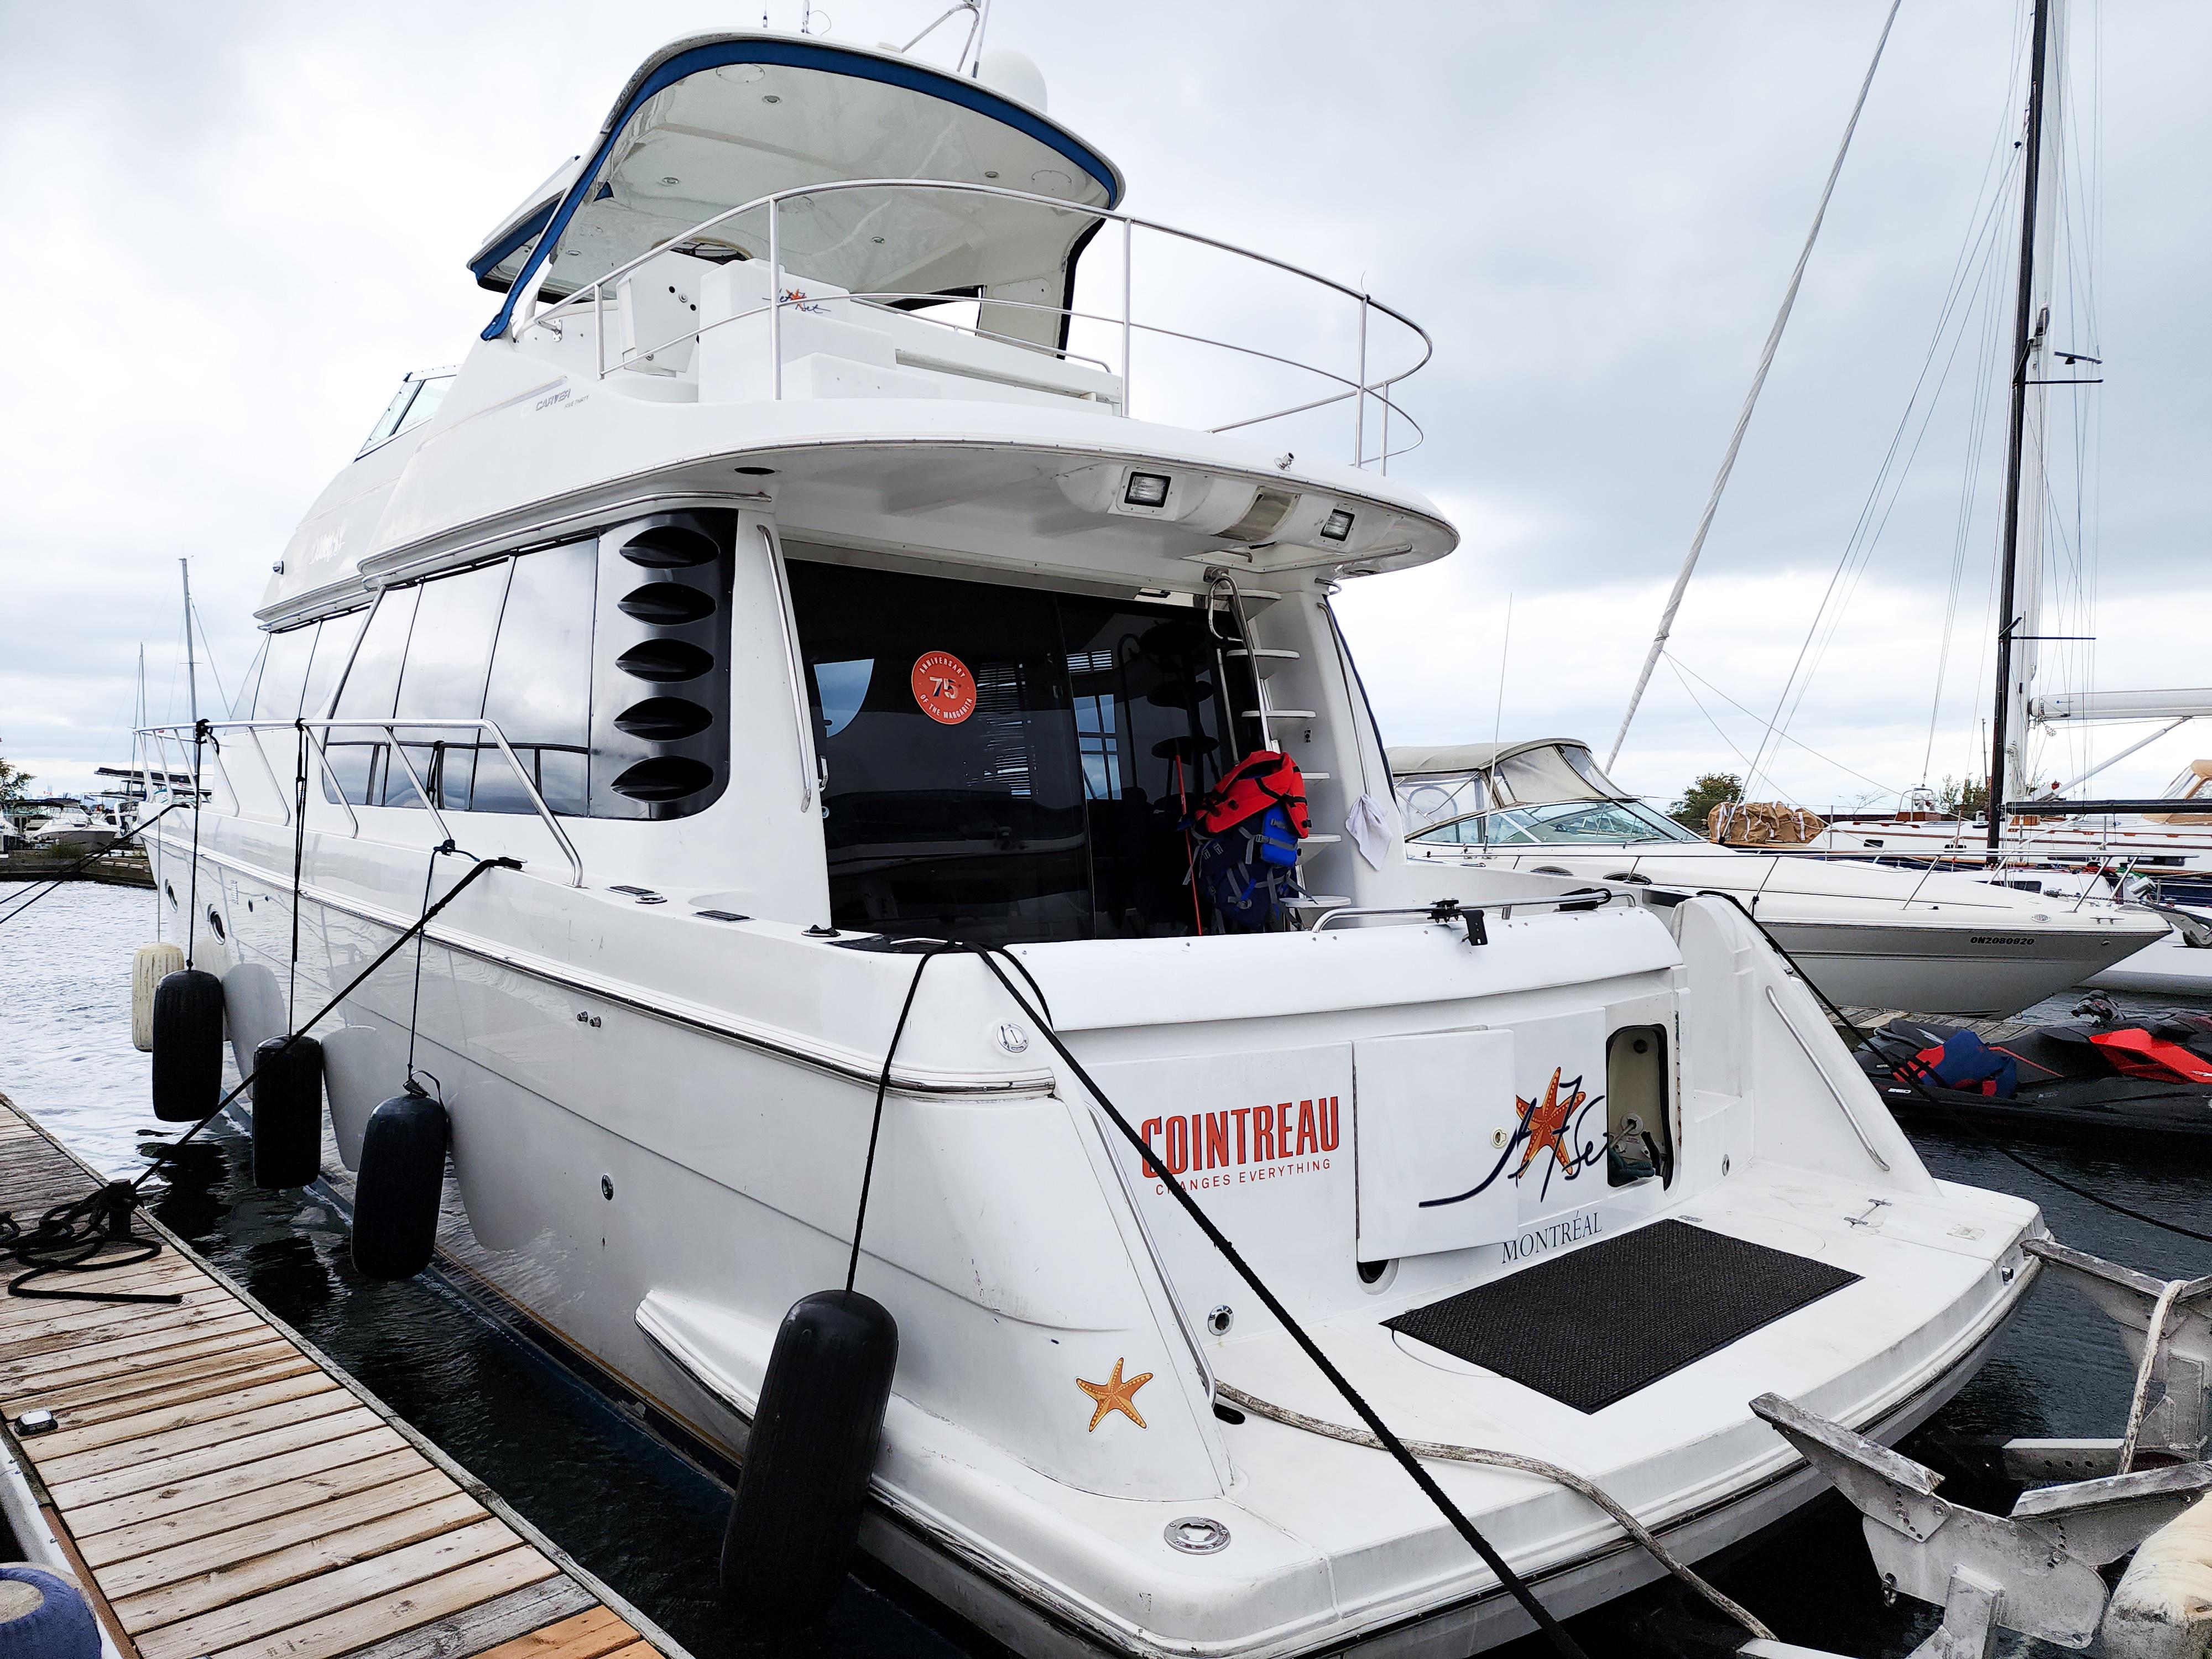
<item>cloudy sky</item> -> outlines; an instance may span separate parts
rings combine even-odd
[[[1565,732],[1608,743],[1666,589],[1694,525],[1881,26],[1887,0],[1343,5],[995,0],[993,40],[1040,63],[1055,115],[1121,161],[1133,211],[1262,248],[1370,289],[1429,327],[1437,361],[1403,389],[1428,442],[1395,466],[1462,526],[1462,550],[1425,571],[1352,586],[1340,604],[1392,741]],[[759,22],[761,4],[628,3],[55,6],[0,0],[0,149],[14,191],[0,542],[0,751],[61,787],[125,757],[140,646],[156,715],[182,707],[176,560],[190,557],[218,674],[234,686],[254,648],[249,614],[297,515],[357,445],[404,370],[455,360],[493,307],[461,268],[483,232],[556,162],[585,143],[635,61],[673,35]],[[2012,156],[2023,21],[2013,0],[1905,0],[1800,301],[1675,635],[1619,770],[1634,787],[1669,797],[1697,771],[1742,769],[1847,551],[1861,553],[1773,767],[1773,788],[1818,805],[1973,769],[1988,668],[1997,435],[1984,407],[1986,296],[2006,281],[2003,216],[1984,222]],[[2194,0],[2076,1],[2061,341],[2104,358],[2106,382],[2058,419],[2063,632],[2097,635],[2061,678],[2107,687],[2203,684],[2212,577],[2203,552],[2209,495],[2203,273],[2212,258],[2212,108],[2198,85],[2212,52],[2212,10]],[[2212,740],[2203,726],[2171,736],[2104,775],[2116,793],[2152,791]],[[831,32],[867,43],[908,34],[936,6],[838,0]],[[2053,745],[2048,769],[2069,776],[2089,750],[2078,736]],[[1985,435],[1973,512],[1960,527],[1978,428]],[[771,0],[770,24],[797,26],[797,0]],[[2115,726],[2093,738],[2107,755],[2139,733]],[[1947,692],[1929,736],[1948,617]],[[1937,331],[1965,249],[1963,298]],[[1911,465],[1881,469],[1900,428]],[[1852,540],[1870,499],[1881,534]]]

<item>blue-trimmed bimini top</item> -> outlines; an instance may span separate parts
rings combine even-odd
[[[1122,194],[1122,176],[1108,159],[1043,115],[979,82],[890,53],[764,33],[728,33],[679,40],[646,60],[617,100],[590,153],[562,167],[497,228],[469,264],[482,285],[509,295],[484,337],[505,332],[517,295],[550,259],[539,297],[556,301],[657,246],[675,244],[708,258],[763,258],[768,254],[767,211],[758,209],[715,227],[696,247],[679,240],[714,215],[770,193],[839,179],[924,179],[1000,186],[1093,209],[1115,207]],[[1073,258],[1097,219],[983,196],[884,190],[839,192],[786,203],[779,221],[780,256],[793,274],[901,303],[896,295],[980,294],[1054,307],[1065,304]]]

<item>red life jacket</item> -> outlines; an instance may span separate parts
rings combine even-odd
[[[2091,1034],[2089,1038],[2120,1073],[2133,1079],[2158,1081],[2177,1080],[2212,1084],[2212,1063],[2185,1046],[2156,1037],[2138,1027]]]
[[[1275,805],[1282,805],[1292,832],[1301,840],[1310,833],[1310,821],[1303,776],[1297,764],[1285,753],[1259,750],[1246,756],[1199,804],[1194,818],[1200,831],[1213,836],[1261,814]]]

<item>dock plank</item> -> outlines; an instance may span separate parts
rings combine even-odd
[[[184,1401],[156,1404],[110,1417],[74,1420],[44,1438],[40,1466],[129,1441],[140,1443],[131,1455],[161,1455],[156,1447],[174,1443],[179,1449],[195,1442],[177,1440],[181,1433],[250,1415],[257,1408],[273,1407],[338,1389],[319,1369],[301,1361],[286,1374],[253,1382],[231,1380],[233,1384]]]
[[[319,1372],[313,1379],[319,1388],[305,1395],[227,1413],[179,1428],[63,1455],[40,1452],[35,1458],[41,1474],[53,1486],[207,1448],[219,1448],[237,1438],[288,1427],[359,1407],[353,1396]]]
[[[289,1451],[353,1435],[380,1425],[380,1419],[364,1408],[357,1407],[281,1426],[69,1481],[48,1480],[49,1488],[64,1506],[71,1508],[143,1491]]]
[[[50,1409],[66,1428],[105,1421],[167,1405],[179,1405],[242,1387],[319,1369],[307,1357],[278,1341],[221,1357],[179,1373],[160,1366],[137,1377],[118,1376],[45,1395],[26,1396],[24,1404]]]
[[[195,1308],[149,1310],[143,1322],[132,1325],[125,1334],[97,1341],[74,1341],[67,1334],[18,1344],[11,1340],[0,1364],[0,1382],[17,1380],[43,1369],[40,1363],[58,1352],[70,1357],[52,1364],[80,1364],[115,1357],[143,1356],[168,1341],[179,1342],[262,1328],[253,1314],[230,1304],[211,1303]]]
[[[457,1530],[349,1565],[326,1571],[264,1594],[253,1595],[134,1638],[146,1659],[193,1659],[193,1656],[218,1653],[447,1576],[457,1570],[526,1547],[505,1523],[489,1517]]]
[[[397,1477],[322,1497],[283,1512],[266,1513],[264,1504],[234,1499],[206,1507],[216,1511],[198,1534],[112,1563],[100,1577],[113,1598],[127,1598],[198,1575],[211,1573],[389,1515],[459,1495],[459,1489],[440,1471],[404,1467]],[[289,1486],[272,1490],[278,1495],[289,1495]],[[270,1492],[252,1496],[265,1500]]]
[[[341,1480],[339,1473],[365,1462],[410,1451],[404,1438],[384,1424],[377,1423],[352,1433],[251,1461],[239,1461],[75,1508],[70,1518],[95,1565],[137,1553],[131,1540],[111,1544],[115,1535],[157,1522],[176,1521],[179,1528],[192,1525],[184,1516],[230,1499],[269,1491],[311,1492],[310,1483],[321,1480]]]
[[[489,1650],[483,1659],[599,1659],[638,1642],[638,1633],[610,1609],[599,1606]]]
[[[44,1304],[45,1317],[0,1326],[0,1340],[5,1340],[10,1358],[98,1342],[141,1331],[168,1328],[197,1311],[213,1309],[228,1310],[235,1304],[217,1286],[204,1285],[184,1291],[179,1303],[104,1304],[69,1312],[52,1312],[53,1304]]]
[[[117,1244],[113,1261],[41,1281],[57,1290],[177,1297],[173,1303],[0,1297],[0,1411],[51,1410],[60,1426],[21,1445],[46,1489],[48,1516],[125,1659],[685,1659],[680,1650],[223,1275],[149,1216],[139,1223],[163,1242],[155,1257],[130,1261],[139,1245]],[[27,1221],[89,1193],[103,1181],[0,1095],[0,1207]]]
[[[376,1558],[486,1520],[489,1513],[465,1494],[450,1492],[345,1524],[317,1526],[315,1534],[235,1562],[205,1569],[134,1595],[112,1601],[118,1615],[133,1635],[244,1601],[246,1598]]]
[[[0,1400],[34,1397],[35,1392],[129,1376],[191,1359],[224,1354],[272,1340],[270,1332],[258,1322],[251,1322],[239,1329],[207,1335],[188,1333],[173,1342],[149,1341],[143,1348],[81,1360],[74,1354],[52,1367],[29,1366],[19,1374],[9,1373],[0,1361]]]
[[[208,1659],[337,1659],[383,1634],[409,1630],[465,1609],[474,1604],[555,1576],[560,1570],[534,1550],[525,1546],[294,1628],[208,1656]],[[146,1659],[180,1659],[174,1650],[161,1654],[146,1653]]]
[[[571,1578],[557,1577],[539,1582],[392,1636],[370,1646],[353,1650],[348,1659],[465,1659],[501,1652],[507,1644],[588,1612],[616,1620],[626,1632],[629,1627]]]

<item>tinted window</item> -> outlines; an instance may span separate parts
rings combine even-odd
[[[314,635],[312,657],[298,712],[311,718],[325,714],[370,611],[366,607],[321,620],[319,629],[301,629]]]
[[[530,554],[516,559],[490,664],[483,715],[499,726],[550,809],[578,816],[587,811],[592,633],[597,559],[596,544],[587,540]],[[535,810],[513,769],[495,750],[482,754],[471,805],[476,811],[521,812]]]
[[[298,716],[302,690],[316,641],[318,626],[313,623],[270,635],[264,653],[263,671],[252,708],[252,718],[258,720],[290,720]]]
[[[1120,605],[1031,590],[795,562],[790,568],[794,601],[826,771],[824,830],[834,919],[842,927],[996,941],[1192,933],[1195,926],[1181,822],[1184,805],[1218,778],[1226,752],[1217,682],[1223,664],[1193,611]]]
[[[510,564],[505,561],[422,583],[398,690],[396,714],[428,719],[476,719],[481,714],[491,647],[507,584]],[[465,810],[469,806],[479,736],[472,731],[402,730],[407,762],[442,809]],[[399,761],[390,759],[384,786],[383,804],[418,807],[421,802]]]
[[[373,611],[333,711],[338,718],[389,718],[393,713],[399,678],[420,590],[411,586],[383,592]],[[375,728],[337,726],[329,732],[329,755],[346,800],[356,805],[381,800],[387,734]],[[400,789],[407,790],[402,772]]]
[[[231,704],[230,717],[234,720],[250,720],[259,680],[264,669],[268,648],[268,637],[264,636],[260,648],[257,653],[241,684],[240,690]]]

